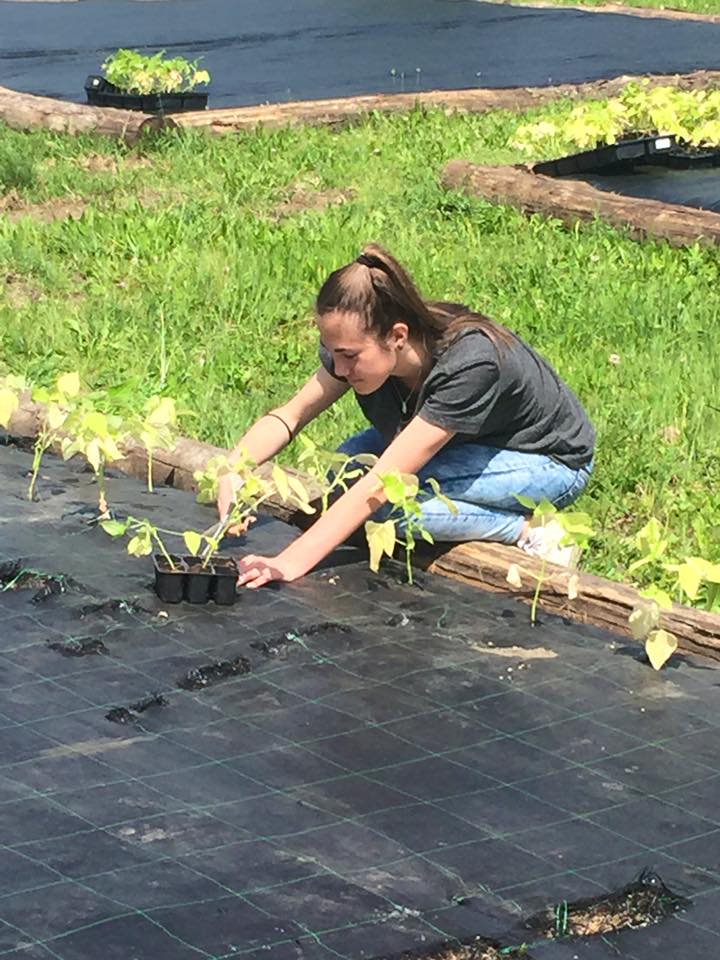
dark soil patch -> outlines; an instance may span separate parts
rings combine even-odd
[[[106,715],[106,719],[116,723],[123,724],[137,723],[143,713],[151,709],[168,706],[168,701],[161,693],[154,693],[126,707],[116,707],[111,709]]]
[[[77,586],[72,580],[61,575],[51,575],[24,568],[21,561],[6,561],[0,564],[0,591],[35,590],[30,602],[37,603],[45,601],[50,597],[64,593],[71,587]]]
[[[309,211],[322,211],[330,206],[344,204],[355,197],[355,191],[351,189],[340,189],[312,190],[302,186],[296,186],[287,198],[276,205],[272,212],[271,216],[274,221],[278,222],[290,216]]]
[[[245,657],[239,657],[232,660],[220,661],[206,666],[190,669],[178,682],[179,688],[187,690],[197,690],[206,688],[224,680],[249,673],[251,668],[250,662]]]
[[[78,638],[72,637],[59,641],[48,641],[48,647],[66,657],[83,657],[108,653],[107,648],[100,638],[90,637],[82,637]]]
[[[343,624],[330,621],[325,621],[295,630],[288,630],[273,639],[253,641],[250,644],[251,648],[260,652],[264,655],[270,657],[284,656],[294,645],[304,646],[306,640],[312,637],[328,633],[350,633],[351,629]]]
[[[524,925],[536,935],[549,938],[602,935],[629,928],[639,928],[658,923],[665,918],[690,906],[691,901],[672,892],[654,871],[644,870],[638,878],[627,885],[620,891],[603,896],[570,902],[564,901],[529,918]]]

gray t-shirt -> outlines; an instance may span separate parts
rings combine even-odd
[[[428,423],[456,431],[452,443],[478,442],[493,447],[546,455],[574,469],[587,464],[593,456],[595,431],[578,399],[546,360],[518,337],[511,346],[496,347],[487,335],[478,329],[467,329],[460,332],[447,348],[435,358],[433,367],[417,393],[410,398],[403,413],[403,402],[408,389],[392,376],[377,390],[367,395],[356,394],[356,399],[370,423],[390,442],[415,414]],[[325,369],[335,377],[331,353],[321,344],[320,359]]]

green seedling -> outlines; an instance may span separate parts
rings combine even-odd
[[[377,462],[377,457],[371,454],[361,454],[351,457],[341,453],[324,449],[304,434],[300,434],[297,438],[302,448],[298,458],[298,466],[313,479],[321,489],[322,513],[326,512],[332,495],[337,492],[346,492],[351,484],[358,479]]]
[[[67,435],[61,440],[61,450],[63,458],[67,460],[79,453],[85,457],[92,468],[98,484],[98,498],[100,517],[107,518],[109,512],[106,494],[105,469],[106,465],[122,458],[120,446],[125,437],[124,423],[121,417],[104,413],[94,408],[89,399],[85,399],[64,421],[64,429]]]
[[[175,444],[178,438],[176,406],[174,400],[168,397],[152,396],[145,404],[142,417],[135,418],[129,425],[129,434],[144,446],[147,454],[147,488],[149,492],[153,492],[153,451],[159,448],[171,449]]]
[[[27,386],[23,377],[9,374],[0,378],[0,426],[8,430],[11,418],[19,406],[20,396]]]
[[[426,528],[423,521],[422,502],[419,498],[420,488],[418,477],[412,474],[391,471],[385,474],[380,475],[378,489],[382,489],[388,501],[393,507],[390,518],[383,522],[368,520],[365,524],[365,531],[370,553],[370,567],[374,572],[378,571],[383,555],[392,557],[396,544],[403,545],[405,552],[408,583],[413,584],[412,558],[418,537],[431,544],[435,542],[431,534]],[[457,506],[441,492],[439,485],[434,479],[429,479],[428,484],[432,491],[432,496],[442,501],[453,514],[457,514],[458,510]],[[399,538],[397,532],[400,525],[404,527],[404,539]]]
[[[562,527],[564,534],[559,543],[560,546],[574,546],[584,549],[596,532],[588,514],[578,511],[560,511],[545,498],[537,503],[530,498],[515,494],[516,498],[522,506],[531,511],[534,523],[544,526],[553,521]],[[511,585],[518,588],[522,587],[521,572],[535,580],[535,588],[530,613],[530,620],[533,627],[537,621],[537,610],[542,588],[546,578],[548,560],[544,555],[541,559],[540,571],[536,573],[518,564],[511,564],[506,578]],[[568,579],[567,591],[569,600],[577,596],[578,576],[572,573]]]
[[[171,570],[176,571],[177,567],[160,534],[172,536],[182,536],[187,537],[191,530],[182,535],[177,532],[156,527],[149,520],[129,517],[123,521],[113,519],[101,521],[100,525],[107,534],[114,538],[132,534],[127,546],[128,554],[138,557],[150,555],[153,549],[153,544],[158,548]]]
[[[33,389],[32,398],[36,402],[44,404],[44,411],[40,416],[39,427],[34,446],[30,482],[28,488],[28,499],[33,500],[38,475],[44,455],[51,446],[60,443],[68,420],[78,407],[81,391],[79,374],[74,371],[60,375],[57,379],[54,390],[39,388]]]
[[[243,452],[240,458],[232,463],[224,456],[212,458],[204,470],[195,472],[194,478],[198,486],[197,500],[202,503],[213,503],[217,501],[220,482],[225,476],[232,476],[235,488],[235,498],[228,513],[215,527],[201,533],[190,531],[184,535],[187,547],[193,555],[199,555],[202,550],[204,568],[216,552],[227,531],[234,528],[245,529],[263,505],[272,498],[278,498],[308,514],[316,512],[309,502],[310,493],[299,477],[285,470],[277,464],[273,464],[269,475],[261,473],[253,461]]]
[[[164,50],[148,57],[135,50],[120,48],[103,63],[102,68],[107,80],[123,91],[141,94],[188,92],[200,85],[205,85],[211,83],[211,77],[208,71],[199,69],[200,59],[189,61],[181,57],[167,58]]]
[[[661,591],[646,591],[643,595],[648,602],[636,605],[628,618],[628,622],[631,633],[635,640],[644,642],[646,653],[651,664],[655,670],[660,670],[677,648],[678,642],[675,636],[661,627],[661,608],[668,608],[672,606],[670,599]]]

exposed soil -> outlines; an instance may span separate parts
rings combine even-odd
[[[639,877],[617,892],[605,896],[569,902],[565,901],[530,917],[524,925],[536,935],[548,938],[601,935],[629,928],[638,928],[657,923],[676,912],[686,909],[691,905],[691,901],[672,892],[654,871],[644,870]]]
[[[272,639],[252,641],[250,645],[252,649],[256,650],[269,657],[275,657],[284,655],[295,645],[304,646],[304,641],[312,637],[326,633],[351,633],[350,627],[340,623],[329,621],[325,621],[293,630],[289,630]]]
[[[0,564],[0,591],[35,590],[34,594],[31,598],[31,602],[36,603],[42,602],[52,596],[64,593],[71,587],[75,585],[70,579],[62,576],[44,574],[37,571],[25,569],[20,561],[6,561]]]
[[[89,616],[96,615],[111,615],[119,611],[135,617],[142,615],[149,617],[153,616],[152,611],[146,609],[133,601],[121,599],[109,599],[99,602],[87,604],[81,607],[79,611],[80,619],[84,619]]]
[[[521,957],[525,960],[533,960],[524,947],[514,948],[503,948],[496,942],[477,937],[465,942],[454,941],[443,943],[426,951],[408,951],[390,958],[375,958],[375,960],[514,960]]]
[[[161,694],[154,693],[130,705],[127,707],[116,707],[111,709],[106,715],[106,719],[116,723],[123,724],[137,723],[140,719],[140,715],[150,709],[167,706],[169,701]]]
[[[288,217],[308,211],[322,211],[330,206],[344,204],[356,196],[354,189],[339,189],[313,190],[301,185],[297,185],[292,190],[288,197],[275,206],[270,216],[276,223]]]
[[[44,223],[51,223],[58,220],[78,219],[82,217],[88,206],[87,202],[78,198],[55,198],[39,203],[33,203],[23,199],[16,191],[12,190],[0,197],[0,214],[5,214],[11,223],[15,223],[25,217],[30,217]]]
[[[220,661],[209,665],[188,670],[184,677],[179,680],[177,685],[182,689],[189,690],[199,690],[215,684],[223,680],[249,673],[251,668],[250,662],[245,657],[239,657],[232,660]]]
[[[84,637],[78,638],[72,637],[61,641],[48,641],[48,647],[66,657],[82,657],[108,653],[107,648],[100,638],[88,637]]]

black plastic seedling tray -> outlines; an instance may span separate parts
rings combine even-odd
[[[216,556],[204,567],[203,558],[193,556],[171,557],[176,569],[172,569],[163,555],[154,555],[155,590],[159,598],[168,603],[179,603],[184,600],[194,604],[204,604],[211,600],[220,605],[233,605],[237,597],[236,584],[238,574],[236,562],[233,557]]]
[[[557,159],[534,164],[533,172],[554,177],[561,177],[592,173],[605,173],[625,171],[638,164],[658,161],[661,157],[666,156],[676,147],[676,138],[672,136],[652,136],[625,140],[609,145],[581,152]]]
[[[121,90],[101,76],[91,75],[86,78],[85,87],[87,101],[90,105],[140,111],[146,113],[158,113],[162,114],[193,111],[207,109],[208,93],[197,92],[140,94]]]

